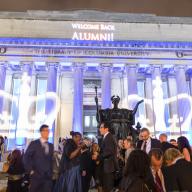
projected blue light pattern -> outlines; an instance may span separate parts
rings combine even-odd
[[[192,48],[192,42],[170,41],[151,41],[137,40],[109,41],[88,41],[74,40],[68,39],[48,38],[12,38],[0,37],[0,43],[3,47],[10,46],[17,46],[22,45],[24,48],[27,43],[26,47],[31,46],[43,47],[54,46],[52,45],[59,46],[65,46],[69,47],[73,46],[78,47],[86,46],[97,47],[109,47],[107,48],[114,47],[135,48],[143,48],[147,49],[147,48],[151,49],[153,48],[157,49],[157,48],[161,49],[182,50],[191,50]]]
[[[161,74],[169,74],[172,69],[168,68],[169,69],[162,69],[161,73],[157,74],[152,77],[152,98],[146,98],[146,89],[144,81],[138,85],[135,76],[130,77],[130,79],[134,79],[134,87],[129,86],[128,101],[132,100],[136,101],[144,98],[145,103],[141,107],[139,115],[137,119],[142,122],[144,126],[149,126],[152,132],[156,131],[157,135],[161,132],[166,132],[173,136],[177,136],[181,133],[188,136],[191,134],[191,124],[192,110],[191,112],[192,99],[190,95],[188,94],[186,86],[179,86],[182,79],[182,84],[186,83],[185,73],[177,73],[177,79],[178,91],[176,96],[170,96],[166,83],[161,81]],[[46,81],[43,93],[37,90],[37,98],[40,94],[41,102],[37,101],[38,105],[35,107],[41,106],[40,108],[32,118],[33,124],[30,124],[29,119],[26,115],[27,113],[26,109],[32,103],[27,103],[28,98],[30,98],[30,83],[28,83],[28,87],[22,88],[23,85],[21,79],[13,79],[14,89],[11,96],[1,92],[0,97],[9,98],[14,101],[11,106],[11,112],[10,114],[2,109],[0,111],[0,118],[2,122],[2,126],[5,134],[15,139],[16,134],[16,146],[24,146],[26,143],[26,136],[30,131],[30,139],[36,138],[39,136],[37,131],[40,124],[45,123],[49,124],[51,129],[51,137],[50,141],[53,141],[54,132],[58,109],[61,106],[56,102],[61,99],[56,95],[57,81],[57,68],[54,62],[49,68],[48,77]],[[68,39],[27,38],[0,38],[0,55],[4,53],[5,49],[11,47],[50,48],[80,48],[84,47],[88,50],[95,49],[119,49],[139,50],[143,51],[148,50],[156,51],[160,50],[167,51],[176,51],[177,60],[192,60],[192,54],[190,57],[190,53],[192,50],[192,42],[171,42],[149,41],[116,41],[110,42],[88,41],[75,41]],[[83,112],[83,88],[83,68],[82,66],[73,71],[77,75],[73,77],[75,82],[74,89],[74,99],[73,103],[74,107],[73,126],[73,130],[83,133],[83,124],[82,120]],[[152,120],[146,117],[145,113],[147,104],[150,106],[154,119]],[[175,102],[179,111],[170,115],[170,105]],[[147,68],[138,67],[137,73],[144,75],[147,75]],[[0,89],[4,90],[5,77],[1,75]],[[140,61],[145,59],[152,60],[155,58],[146,58],[141,56]],[[106,107],[110,107],[110,103],[103,101]],[[35,126],[32,135],[29,128],[31,127]],[[98,70],[94,67],[91,68],[92,73]],[[158,59],[174,60],[176,59],[166,58],[160,58]],[[11,70],[18,70],[16,64]],[[106,90],[112,89],[107,83]],[[43,57],[40,55],[33,55],[33,57]],[[69,70],[71,66],[62,68]],[[5,75],[2,68],[0,73]],[[185,55],[189,56],[189,58],[185,59]],[[192,69],[187,71],[191,74]],[[32,76],[29,72],[27,76]],[[50,93],[50,95],[44,93],[46,92]],[[40,69],[37,73],[41,73]],[[106,93],[106,97],[110,97]]]
[[[31,85],[31,78],[30,73],[24,72],[21,78],[17,78],[13,79],[13,90],[12,95],[4,91],[0,90],[0,96],[3,97],[4,103],[9,102],[11,105],[11,114],[9,115],[8,111],[3,111],[0,115],[0,121],[1,125],[0,134],[8,136],[9,140],[9,148],[14,147],[18,147],[23,148],[27,145],[27,140],[34,139],[39,137],[39,129],[40,125],[44,123],[50,126],[50,141],[54,142],[53,141],[53,137],[54,129],[53,122],[55,121],[60,105],[60,101],[57,96],[55,92],[52,88],[51,82],[47,89],[46,85],[46,81],[44,81],[43,87],[38,85],[37,96],[30,96],[31,88],[30,83]],[[36,107],[36,111],[32,112]]]

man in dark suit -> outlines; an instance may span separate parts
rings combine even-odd
[[[159,140],[151,138],[150,135],[150,131],[146,128],[142,128],[140,132],[140,137],[141,135],[142,140],[138,141],[137,144],[137,148],[142,150],[146,152],[148,154],[151,149],[156,148],[160,148],[161,150],[161,144]]]
[[[167,141],[167,135],[164,133],[163,133],[159,135],[159,139],[161,143],[161,149],[163,152],[164,154],[166,150],[170,148],[172,148],[179,149],[177,147],[168,142]]]
[[[152,190],[150,191],[161,192],[165,192],[165,186],[164,177],[162,171],[163,157],[163,153],[161,149],[155,148],[151,150],[148,155],[149,155],[151,167],[151,170],[148,176],[148,180],[147,180],[149,188]]]
[[[53,150],[54,152],[53,144],[49,143],[48,142],[49,133],[49,129],[48,125],[41,125],[40,130],[41,138],[37,140],[31,142],[24,155],[24,163],[27,174],[28,172],[31,176],[31,183],[29,191],[32,192],[51,192],[52,188],[52,174]]]
[[[163,169],[165,182],[166,190],[168,192],[176,191],[180,192],[181,191],[192,192],[192,180],[191,182],[192,174],[192,163],[185,160],[180,152],[176,149],[172,148],[173,149],[168,149],[165,154],[165,159],[168,164],[170,164],[170,166],[166,167]]]
[[[100,133],[103,137],[102,145],[101,146],[101,150],[99,158],[101,164],[102,170],[102,187],[104,192],[108,192],[112,191],[114,187],[115,173],[117,170],[117,144],[113,136],[109,131],[109,124],[107,123],[101,123],[100,128]]]

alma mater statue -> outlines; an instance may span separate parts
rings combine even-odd
[[[120,97],[118,96],[112,96],[111,99],[113,106],[113,107],[111,110],[110,108],[104,109],[99,109],[98,102],[97,93],[97,89],[95,86],[96,93],[95,102],[96,100],[97,112],[97,116],[96,114],[97,121],[100,125],[101,122],[108,122],[110,125],[110,131],[116,138],[117,139],[123,139],[128,137],[126,136],[133,136],[134,139],[136,139],[137,133],[138,135],[137,130],[136,130],[131,126],[135,125],[135,115],[137,111],[139,104],[140,104],[144,101],[143,100],[139,101],[136,105],[133,110],[126,109],[122,108],[123,109],[118,108],[118,105],[120,101]]]

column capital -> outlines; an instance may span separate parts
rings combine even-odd
[[[59,65],[59,62],[46,62],[46,65],[47,69],[53,68],[58,69]]]
[[[82,68],[86,67],[86,63],[84,63],[74,62],[73,64],[72,62],[72,67]]]
[[[33,61],[20,61],[20,64],[23,65],[33,65]]]
[[[187,70],[187,66],[185,65],[175,65],[174,68],[175,73],[176,72],[182,69],[183,70]]]
[[[151,64],[151,67],[150,65],[152,72],[155,70],[160,70],[161,73],[162,69],[162,65],[155,65]]]
[[[170,77],[175,77],[175,71],[173,66],[172,69],[171,67],[167,73],[167,77],[170,78],[168,77],[172,78]]]
[[[99,66],[104,68],[105,67],[109,67],[109,68],[113,67],[113,64],[111,63],[100,63]]]
[[[87,68],[86,63],[72,63],[72,71],[75,71],[80,70],[85,71]]]
[[[127,72],[128,73],[130,69],[136,69],[136,72],[138,72],[138,64],[130,64],[126,63],[124,66],[124,72]]]
[[[127,68],[138,68],[138,64],[134,64],[130,63],[132,64],[126,63],[125,63],[124,67]]]
[[[113,64],[109,63],[100,63],[98,67],[98,71],[100,72],[105,69],[111,70],[112,71]]]
[[[4,67],[7,68],[8,66],[8,62],[6,61],[0,61],[0,67]]]
[[[151,65],[151,69],[149,70],[151,70],[151,74],[153,79],[155,78],[156,80],[156,76],[159,76],[161,78],[162,69],[162,65]]]
[[[33,69],[33,62],[31,61],[22,61],[20,62],[21,68],[21,70],[24,71],[28,71]]]

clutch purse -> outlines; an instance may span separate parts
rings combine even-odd
[[[7,172],[9,168],[9,163],[7,162],[5,162],[4,161],[3,166],[2,172],[7,173]]]

